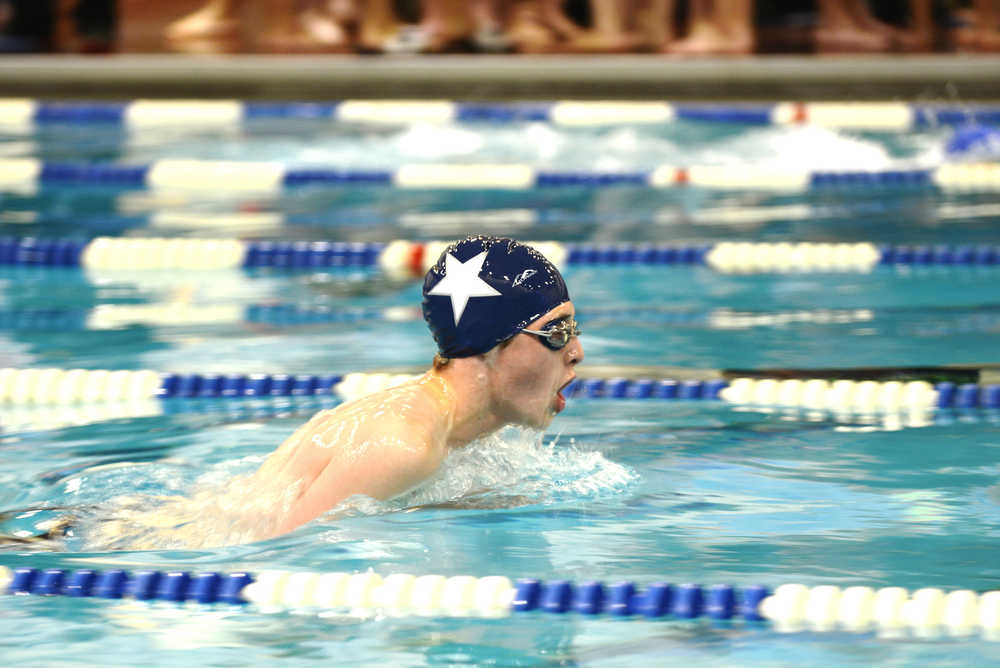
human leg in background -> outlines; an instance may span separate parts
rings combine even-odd
[[[862,0],[817,0],[819,15],[815,36],[817,51],[828,53],[861,52],[883,52],[892,48],[893,33],[891,28],[872,17]]]
[[[564,15],[560,0],[512,0],[508,9],[505,33],[516,51],[523,53],[546,53],[561,50],[566,40],[582,32],[582,28]]]
[[[752,53],[755,46],[752,0],[691,0],[689,8],[688,32],[685,38],[667,46],[665,52],[681,55],[735,55]]]
[[[637,11],[637,20],[639,28],[642,32],[646,47],[653,51],[666,51],[668,47],[676,38],[676,33],[674,27],[675,0],[649,0]]]
[[[900,51],[914,52],[921,52],[933,50],[935,39],[935,29],[933,15],[932,0],[910,0],[909,5],[909,18],[905,27],[895,31],[896,45]]]
[[[402,21],[397,13],[393,0],[359,0],[359,13],[356,44],[359,51],[363,53],[418,53],[426,48],[427,40],[423,30],[415,25]]]
[[[326,53],[347,51],[351,46],[348,34],[334,19],[325,0],[257,0],[253,18],[257,29],[252,31],[256,51],[268,53]]]
[[[511,42],[504,33],[503,26],[509,3],[508,0],[471,0],[471,11],[475,27],[474,42],[477,50],[488,53],[497,53],[510,51],[512,47]]]
[[[347,51],[352,45],[352,28],[356,19],[356,14],[353,0],[310,0],[300,14],[300,24],[305,35],[328,51]]]
[[[574,51],[592,53],[611,53],[632,51],[638,49],[643,42],[639,34],[632,30],[632,19],[636,8],[631,0],[590,0],[591,29],[577,32],[569,41],[569,48]]]
[[[474,49],[473,41],[476,29],[472,3],[461,0],[424,0],[422,4],[422,15],[420,26],[426,37],[426,44],[422,50],[428,52],[467,51]]]

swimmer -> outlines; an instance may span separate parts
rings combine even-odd
[[[554,265],[536,250],[511,239],[476,236],[450,245],[424,278],[422,311],[438,347],[431,369],[417,379],[319,413],[289,437],[247,482],[264,504],[271,506],[265,536],[281,535],[312,520],[357,493],[380,499],[394,498],[418,486],[440,467],[448,453],[509,424],[544,429],[567,404],[562,392],[575,377],[575,367],[584,357],[574,310],[564,280]]]
[[[269,456],[254,474],[231,479],[224,494],[206,488],[187,498],[118,497],[109,504],[114,508],[74,509],[54,524],[39,525],[40,535],[0,538],[0,549],[53,548],[76,522],[83,520],[88,545],[108,549],[159,549],[167,547],[242,543],[284,534],[314,519],[356,494],[388,500],[415,488],[439,469],[448,453],[507,425],[521,425],[543,430],[567,404],[562,392],[575,377],[575,367],[584,357],[572,303],[561,274],[542,254],[528,246],[506,238],[472,237],[449,246],[424,278],[423,313],[438,347],[431,369],[419,378],[316,414]]]

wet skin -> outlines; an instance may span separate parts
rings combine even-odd
[[[561,390],[575,378],[575,367],[585,356],[579,338],[573,337],[562,350],[551,350],[533,335],[521,333],[485,354],[453,361],[440,370],[431,370],[415,380],[318,413],[273,452],[250,481],[252,487],[274,499],[273,519],[266,534],[283,534],[315,518],[352,495],[362,494],[381,499],[393,498],[419,485],[439,468],[451,447],[459,447],[511,423],[543,430],[566,405]],[[564,302],[527,326],[536,331],[575,314],[572,302]]]

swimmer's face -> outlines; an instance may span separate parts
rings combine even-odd
[[[547,347],[534,335],[521,333],[514,336],[507,345],[499,349],[494,366],[495,371],[494,400],[501,417],[506,423],[522,425],[541,429],[547,427],[554,416],[565,408],[566,401],[561,392],[575,377],[575,365],[583,360],[584,354],[579,338],[575,336],[560,350],[553,350]],[[542,330],[563,320],[575,318],[575,309],[571,301],[558,306],[528,325],[527,329]]]

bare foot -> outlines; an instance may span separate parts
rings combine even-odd
[[[755,47],[753,37],[749,35],[732,36],[717,29],[710,23],[692,30],[689,36],[684,39],[668,44],[661,50],[665,53],[687,56],[723,55],[743,55],[751,53]]]
[[[170,48],[174,50],[199,53],[224,52],[239,48],[241,40],[239,18],[233,15],[224,13],[219,10],[217,3],[210,2],[198,10],[169,24],[164,31],[164,38]]]
[[[441,53],[458,50],[463,51],[473,50],[473,41],[476,28],[470,16],[461,18],[452,16],[439,20],[423,20],[419,26],[426,38],[426,43],[422,51],[429,53]]]
[[[894,33],[893,41],[899,51],[912,53],[921,52],[927,52],[932,50],[934,43],[934,37],[932,33],[915,30],[899,30]]]
[[[631,33],[614,33],[610,34],[592,30],[588,30],[579,33],[568,40],[565,45],[566,50],[577,53],[624,53],[638,50],[645,42],[639,34]]]
[[[363,53],[417,54],[429,50],[430,37],[423,28],[417,25],[402,23],[394,23],[388,26],[383,26],[363,28],[358,36],[357,43],[358,50]]]
[[[358,9],[354,0],[326,0],[326,11],[337,23],[344,26],[354,24],[358,19]]]
[[[510,51],[512,47],[511,41],[497,23],[489,22],[483,22],[477,29],[473,41],[477,50],[486,53],[502,53]]]
[[[815,37],[817,51],[824,53],[861,53],[884,52],[890,50],[891,40],[889,36],[881,32],[866,32],[858,30],[834,30],[821,28],[816,31]]]
[[[548,53],[556,49],[559,40],[557,36],[545,23],[533,4],[527,3],[521,3],[514,9],[506,34],[516,51],[523,53]]]
[[[323,50],[330,52],[346,52],[351,47],[348,33],[334,15],[316,8],[310,8],[303,11],[300,17],[300,21],[304,35],[312,42],[318,45],[322,45]]]
[[[290,29],[284,29],[273,27],[258,34],[255,40],[256,51],[264,53],[285,54],[297,54],[346,52],[349,47],[346,36],[343,32],[335,29],[340,27],[328,21],[307,22],[301,19],[296,26]]]

